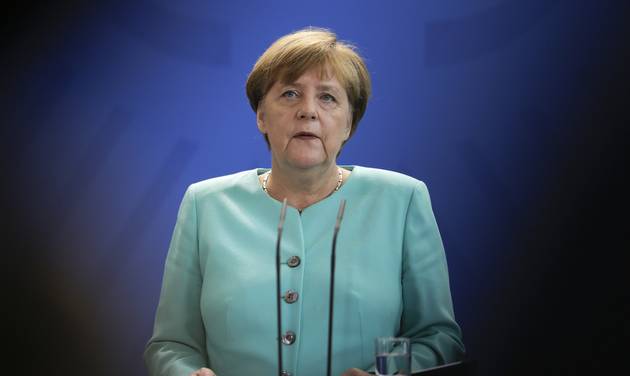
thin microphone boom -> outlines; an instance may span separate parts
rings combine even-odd
[[[334,289],[335,270],[336,262],[336,249],[337,237],[345,208],[346,200],[341,200],[334,230],[331,255],[331,271],[330,282],[329,305],[328,339],[327,362],[327,375],[331,376],[332,333],[333,325],[333,311]]]
[[[278,361],[278,375],[282,376],[283,367],[282,350],[282,331],[281,327],[282,323],[281,314],[281,300],[280,257],[280,246],[287,208],[287,199],[285,198],[282,205],[278,226],[278,230],[276,248],[276,279],[277,301],[277,339]]]

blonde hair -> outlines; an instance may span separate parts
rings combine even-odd
[[[327,29],[309,27],[284,36],[274,42],[258,59],[248,77],[246,85],[246,92],[252,109],[256,112],[260,102],[276,81],[293,82],[309,69],[318,68],[321,76],[325,75],[328,67],[334,76],[339,81],[346,91],[351,109],[352,120],[350,136],[354,133],[360,120],[364,115],[371,92],[371,81],[366,65],[354,46],[348,43],[337,40],[337,36],[331,31]]]

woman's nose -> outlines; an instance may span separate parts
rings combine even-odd
[[[298,119],[303,120],[317,120],[317,112],[315,108],[316,104],[314,100],[310,99],[304,99],[299,110],[298,109],[297,115]]]
[[[299,119],[304,120],[315,120],[317,119],[317,115],[315,111],[309,110],[299,110],[297,115]]]

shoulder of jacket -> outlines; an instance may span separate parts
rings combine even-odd
[[[248,180],[249,175],[255,172],[251,170],[247,170],[227,175],[206,179],[189,185],[187,191],[194,194],[197,198],[202,197],[220,192],[224,192],[235,189],[242,189],[248,186],[249,178]]]
[[[360,167],[361,177],[369,184],[376,184],[382,186],[386,186],[389,188],[396,188],[406,190],[410,190],[419,189],[423,191],[427,190],[426,185],[423,181],[402,173],[394,171],[376,168],[366,167]]]

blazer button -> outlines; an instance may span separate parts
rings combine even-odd
[[[288,259],[287,263],[289,267],[294,268],[300,265],[301,260],[300,259],[298,256],[292,256]]]
[[[295,342],[296,338],[296,334],[292,331],[287,331],[282,337],[282,343],[286,345],[291,345]]]
[[[291,290],[287,290],[283,297],[286,303],[291,304],[297,301],[299,296],[299,295],[296,291],[289,289]]]

